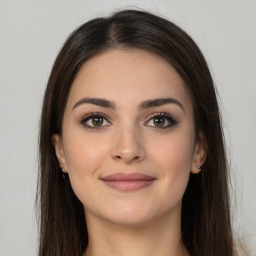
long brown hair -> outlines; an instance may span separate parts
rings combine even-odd
[[[115,48],[140,49],[160,56],[169,62],[183,78],[192,99],[194,109],[197,134],[202,134],[205,140],[207,151],[207,158],[202,171],[196,175],[191,174],[188,186],[183,198],[182,209],[182,240],[191,256],[232,256],[236,255],[234,247],[230,216],[229,181],[220,115],[213,81],[206,62],[199,48],[187,33],[168,20],[146,12],[135,10],[126,10],[114,13],[111,17],[94,19],[84,24],[71,34],[58,55],[51,72],[45,94],[42,111],[39,143],[40,151],[40,166],[38,194],[40,209],[40,229],[39,256],[81,256],[88,243],[87,231],[83,206],[72,190],[68,177],[61,172],[51,141],[51,136],[56,133],[61,134],[63,113],[72,83],[82,65],[89,59],[109,49]]]

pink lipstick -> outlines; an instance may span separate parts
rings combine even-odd
[[[134,191],[150,186],[156,179],[157,178],[151,176],[139,173],[117,173],[102,177],[100,178],[105,184],[115,189],[126,192],[130,192]]]

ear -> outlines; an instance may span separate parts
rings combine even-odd
[[[201,168],[205,161],[207,156],[206,143],[205,139],[202,133],[199,133],[195,144],[194,150],[193,157],[191,165],[191,172],[194,174],[198,174],[201,170]]]
[[[62,140],[60,135],[58,134],[54,134],[51,139],[52,139],[52,143],[55,149],[55,153],[59,163],[60,167],[62,170],[62,171],[66,173],[67,171],[67,167],[64,153]]]

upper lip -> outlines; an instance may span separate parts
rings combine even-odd
[[[136,180],[146,181],[155,180],[156,178],[152,176],[140,173],[115,173],[113,174],[101,177],[100,179],[106,181],[138,181]]]

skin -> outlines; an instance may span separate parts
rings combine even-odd
[[[202,140],[195,138],[194,121],[192,102],[182,79],[169,63],[157,56],[140,50],[128,50],[114,49],[106,52],[89,60],[83,65],[73,83],[63,117],[63,131],[61,135],[55,134],[52,138],[58,160],[64,172],[68,173],[73,190],[84,206],[89,236],[89,242],[87,250],[84,255],[88,256],[109,255],[136,256],[157,255],[161,256],[188,255],[181,242],[181,211],[182,199],[191,172],[195,174],[199,172],[198,166],[203,164],[206,155]],[[140,173],[150,175],[156,179],[150,186],[134,191],[122,191],[109,187],[100,178],[117,172],[126,173]],[[172,98],[182,104],[172,103],[140,109],[140,104],[145,101],[162,98]],[[91,103],[76,103],[85,98],[102,98],[115,103],[115,108],[102,107]],[[95,112],[104,114],[98,119],[87,118],[90,114]],[[164,116],[154,117],[155,114],[161,115],[166,112],[175,122],[169,120]]]

